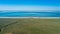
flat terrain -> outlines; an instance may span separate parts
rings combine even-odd
[[[16,19],[12,18],[14,19],[10,18],[3,18],[5,19],[1,18],[0,19],[0,24],[1,32],[0,33],[3,34],[60,34],[60,18],[58,19],[46,19],[34,18],[22,18]]]

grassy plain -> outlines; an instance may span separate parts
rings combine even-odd
[[[14,19],[10,18],[0,18],[0,26],[1,30],[0,34],[60,34],[60,18],[58,19],[46,19],[34,18],[20,18],[18,19],[14,18],[16,19],[12,18]]]

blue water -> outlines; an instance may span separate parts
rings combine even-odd
[[[60,13],[58,12],[0,12],[0,17],[60,17]]]

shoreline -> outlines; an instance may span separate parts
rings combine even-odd
[[[46,19],[60,19],[60,17],[0,17],[1,18],[35,18]]]

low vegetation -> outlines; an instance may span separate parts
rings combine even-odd
[[[60,34],[60,19],[46,19],[34,18],[25,18],[13,19],[9,19],[5,18],[7,19],[0,19],[0,24],[1,32],[0,33],[3,34]]]

